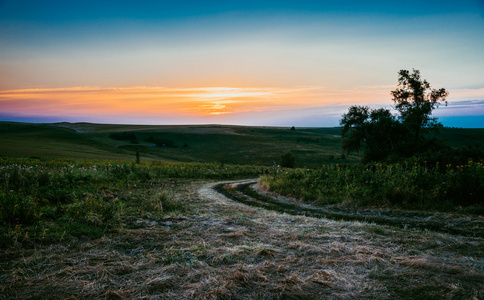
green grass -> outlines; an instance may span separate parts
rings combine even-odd
[[[28,124],[0,122],[0,289],[8,298],[194,298],[237,298],[241,295],[254,299],[366,298],[400,299],[413,298],[463,299],[483,298],[482,238],[385,227],[357,222],[336,222],[332,220],[280,214],[210,197],[201,193],[206,189],[205,180],[221,180],[269,175],[264,181],[272,180],[289,194],[329,203],[353,200],[362,205],[378,206],[389,201],[401,201],[394,197],[395,191],[402,190],[410,206],[416,208],[453,193],[451,201],[472,193],[481,201],[483,168],[480,162],[459,168],[443,166],[447,173],[437,174],[419,165],[407,169],[378,165],[370,168],[356,164],[358,155],[340,160],[339,128],[316,128],[302,129],[224,126],[138,126],[87,124]],[[482,132],[478,130],[451,131],[447,137],[456,145],[482,140]],[[298,166],[317,167],[313,169],[284,169],[272,166],[288,149],[295,152]],[[151,135],[172,140],[176,147],[152,147],[143,139]],[[139,144],[109,138],[110,133],[135,133]],[[139,147],[142,163],[134,164],[135,150]],[[462,215],[474,226],[479,216]],[[453,212],[442,217],[446,223]],[[188,161],[176,163],[165,160]]]
[[[318,169],[276,169],[268,176],[263,176],[260,181],[269,189],[280,194],[323,204],[343,203],[363,207],[397,207],[409,209],[438,210],[458,210],[464,207],[468,208],[468,212],[480,214],[484,211],[484,203],[482,199],[484,192],[484,168],[483,163],[470,161],[464,165],[429,165],[425,162],[414,162],[408,161],[400,164],[346,165],[328,165]]]
[[[444,128],[438,137],[442,140],[448,145],[452,147],[457,148],[465,147],[470,145],[479,147],[484,149],[484,128],[473,128],[469,129],[459,128]]]
[[[217,162],[240,164],[271,165],[278,163],[281,155],[291,149],[295,153],[298,166],[314,167],[332,161],[340,161],[341,153],[338,136],[319,133],[302,129],[292,131],[287,128],[275,128],[228,126],[161,126],[155,131],[151,127],[147,130],[142,127],[130,132],[135,134],[139,143],[135,145],[130,143],[109,139],[110,131],[98,131],[85,134],[94,140],[127,150],[141,149],[140,152],[180,161]],[[164,140],[171,141],[176,147],[150,147],[150,137],[155,140]],[[358,160],[358,156],[350,156],[347,161],[354,162]],[[121,126],[118,130],[124,130]]]
[[[140,153],[142,161],[154,161],[212,162],[249,165],[260,165],[271,166],[279,163],[281,156],[289,150],[295,154],[297,167],[317,168],[325,164],[349,164],[358,162],[362,156],[356,153],[342,158],[340,128],[298,128],[294,129],[278,127],[258,127],[215,125],[191,125],[169,126],[141,125],[123,125],[79,123],[32,124],[26,123],[0,122],[0,156],[55,158],[135,160],[136,150]],[[449,145],[455,147],[463,147],[470,145],[484,146],[484,129],[463,129],[443,128],[439,137]],[[122,140],[110,138],[113,134],[121,135],[125,132],[136,137],[136,144],[129,140]],[[169,142],[169,147],[153,146],[153,140]]]
[[[316,167],[326,163],[355,163],[361,158],[357,155],[351,155],[341,160],[339,128],[298,128],[294,130],[286,128],[206,125],[200,126],[147,126],[77,123],[37,124],[0,122],[0,156],[15,156],[49,158],[97,159],[135,160],[136,150],[140,153],[142,160],[153,161],[216,162],[220,163],[260,165],[271,166],[279,163],[281,155],[290,150],[296,155],[296,167]],[[112,134],[121,134],[125,132],[135,135],[137,144],[133,143],[129,140],[119,140],[111,138]],[[171,141],[174,147],[151,146],[150,138],[156,140]]]
[[[222,164],[144,162],[140,163],[117,161],[87,161],[61,160],[43,161],[36,159],[28,159],[0,158],[0,245],[6,245],[12,242],[37,242],[41,240],[53,241],[64,238],[97,238],[108,232],[118,229],[123,216],[143,216],[147,214],[153,216],[186,211],[188,208],[181,202],[172,197],[172,190],[180,188],[185,179],[227,179],[253,177],[269,172],[268,168],[260,167]]]
[[[122,159],[126,160],[132,158],[132,154],[91,140],[86,137],[71,130],[53,125],[13,123],[0,122],[0,156],[28,157],[57,158],[86,159]]]

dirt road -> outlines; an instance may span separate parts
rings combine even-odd
[[[337,221],[326,218],[290,214],[247,205],[227,198],[214,190],[219,182],[184,182],[172,191],[172,197],[189,205],[190,209],[182,213],[167,215],[145,214],[126,217],[122,229],[96,240],[62,242],[30,248],[0,249],[0,298],[17,299],[63,299],[67,298],[110,299],[484,299],[484,242],[483,238],[352,221]],[[236,185],[248,184],[252,181],[243,181]]]
[[[397,209],[360,209],[342,208],[334,205],[324,206],[311,205],[292,198],[285,197],[265,191],[257,184],[257,179],[220,183],[212,188],[230,199],[252,206],[289,214],[332,219],[334,220],[353,221],[357,221],[392,226],[400,228],[422,230],[428,230],[436,232],[447,233],[464,236],[484,238],[484,218],[481,216],[473,216],[466,214],[429,212],[401,210]]]

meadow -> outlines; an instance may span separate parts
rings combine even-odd
[[[142,161],[167,161],[216,163],[271,166],[279,163],[280,156],[289,150],[297,156],[297,167],[316,167],[324,163],[356,163],[359,159],[359,155],[342,156],[340,144],[339,128],[297,128],[293,131],[288,128],[210,125],[190,126],[163,126],[117,125],[81,123],[30,124],[26,123],[0,122],[0,156],[5,157],[36,157],[44,159],[54,159],[61,158],[72,159],[121,160],[130,161],[135,160],[136,151],[139,153]]]
[[[16,159],[0,159],[0,186],[2,243],[0,249],[0,296],[6,299],[40,298],[45,299],[74,298],[130,299],[135,298],[186,299],[422,299],[479,299],[483,297],[484,283],[483,238],[478,236],[451,234],[354,221],[348,222],[281,213],[242,204],[223,197],[213,190],[222,181],[229,184],[239,178],[256,178],[261,175],[278,175],[303,171],[278,168],[220,164],[104,161]],[[468,215],[474,225],[483,226],[478,216]],[[443,222],[453,221],[454,214],[443,216]]]
[[[132,161],[136,159],[136,152],[140,153],[141,161],[196,162],[270,166],[279,164],[282,155],[290,151],[296,156],[296,167],[316,168],[328,164],[357,164],[361,158],[361,154],[344,155],[341,146],[341,129],[337,127],[331,128],[306,128],[260,127],[217,125],[191,125],[169,126],[125,125],[78,123],[33,124],[28,123],[0,122],[0,157],[34,157],[43,159],[110,160]],[[484,129],[442,128],[439,138],[452,147],[466,147],[471,146],[484,148]],[[128,138],[115,138],[124,135]]]
[[[309,128],[303,129],[224,126],[137,126],[86,124],[28,124],[3,122],[0,129],[0,298],[29,299],[87,298],[126,299],[132,298],[193,299],[478,299],[484,298],[484,243],[482,231],[484,167],[482,161],[476,160],[453,164],[436,161],[409,160],[399,163],[362,165],[357,163],[359,156],[341,157],[337,128]],[[227,198],[215,191],[217,186],[255,180],[272,195],[292,196],[296,208],[310,205],[331,209],[346,208],[345,212],[363,213],[363,218],[332,219],[304,213],[292,214],[265,206],[245,205]],[[481,130],[448,129],[446,137],[457,145],[460,135],[465,142],[481,145]],[[416,217],[424,227],[412,228],[377,222],[380,214],[403,221]],[[283,168],[278,165],[279,156],[291,149],[297,158],[296,168]],[[435,230],[424,225],[436,221],[454,224],[455,231]],[[378,218],[367,218],[369,210]],[[140,163],[136,162],[136,152],[140,153]]]
[[[165,187],[169,186],[174,189],[184,181],[206,179],[234,179],[244,177],[255,177],[269,172],[267,167],[213,164],[205,163],[132,162],[114,161],[81,161],[57,159],[45,161],[34,159],[0,159],[0,221],[2,232],[0,244],[5,246],[14,243],[33,243],[41,241],[52,241],[59,238],[70,239],[74,237],[97,238],[108,232],[119,228],[120,219],[123,214],[132,214],[134,209],[139,214],[149,213],[161,215],[171,211],[183,208],[183,203],[174,202]]]

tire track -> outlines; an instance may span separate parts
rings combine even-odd
[[[356,221],[391,226],[399,228],[408,229],[431,231],[464,236],[484,238],[484,221],[482,217],[475,217],[437,213],[422,213],[396,210],[390,211],[385,211],[376,209],[368,210],[341,209],[330,207],[306,205],[287,198],[263,192],[255,188],[257,180],[248,180],[228,182],[222,182],[214,185],[212,189],[232,200],[254,207],[295,215],[302,215],[310,217],[323,218],[344,221]]]

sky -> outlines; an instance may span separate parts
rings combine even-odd
[[[235,125],[321,127],[338,126],[342,115],[352,105],[365,105],[375,108],[393,106],[390,91],[397,87],[399,70],[418,69],[434,88],[446,88],[449,92],[448,105],[440,107],[433,112],[446,127],[484,127],[484,0],[438,1],[413,0],[401,1],[361,1],[351,0],[289,1],[285,0],[205,1],[108,1],[0,0],[0,120],[35,122],[85,122],[131,124],[231,124]]]

